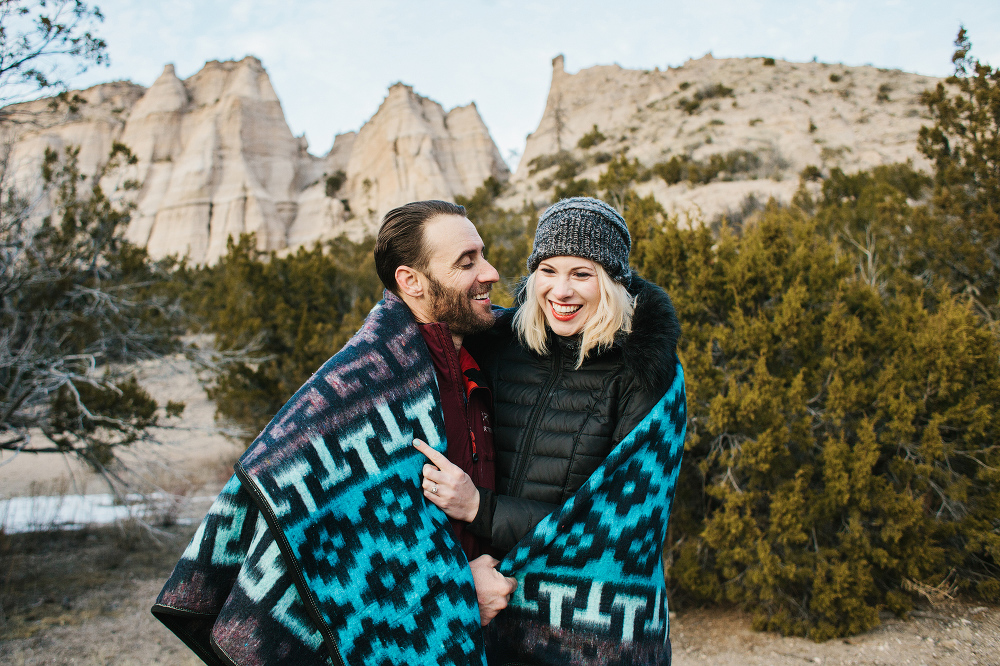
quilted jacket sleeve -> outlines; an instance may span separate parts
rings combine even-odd
[[[554,504],[502,495],[491,490],[480,488],[480,510],[475,520],[467,528],[478,536],[490,539],[494,548],[505,553],[509,551],[542,520],[560,507]]]

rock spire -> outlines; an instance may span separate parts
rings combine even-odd
[[[141,184],[127,237],[146,247],[154,258],[176,255],[197,263],[213,263],[225,254],[229,238],[253,232],[261,250],[281,250],[347,233],[357,238],[375,230],[383,213],[409,200],[470,195],[490,174],[504,180],[510,175],[474,104],[447,111],[402,83],[392,86],[378,111],[358,132],[339,135],[325,158],[309,155],[304,137],[293,137],[262,62],[249,56],[240,61],[210,62],[187,80],[178,79],[173,65],[167,65],[148,91],[128,83],[102,84],[81,93],[88,101],[78,118],[51,117],[48,123],[10,136],[23,182],[35,181],[45,147],[82,146],[80,164],[84,174],[95,174],[116,140],[129,146],[138,159],[126,176]],[[43,101],[29,103],[45,114]]]

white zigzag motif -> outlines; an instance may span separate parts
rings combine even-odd
[[[321,488],[326,491],[350,477],[351,472],[349,464],[338,465],[333,459],[322,437],[318,435],[314,435],[310,438],[310,442],[318,456],[323,472],[319,475]]]
[[[305,474],[311,469],[305,460],[299,460],[287,466],[274,476],[274,480],[280,490],[290,486],[294,488],[303,503],[307,513],[315,512],[317,508],[315,504],[311,493],[305,483]],[[282,494],[283,500],[278,504],[274,506],[275,515],[279,517],[287,515],[291,510],[291,496]]]
[[[295,604],[300,603],[300,598],[293,583],[287,589],[271,611],[271,616],[291,631],[313,650],[318,650],[323,642],[322,633],[317,629],[312,629],[310,625],[305,624],[302,620],[291,613],[291,609]]]
[[[654,634],[663,630],[664,620],[664,616],[662,612],[664,600],[663,590],[657,587],[654,603],[654,616],[644,625],[644,629],[647,633]]]
[[[237,583],[250,600],[256,603],[260,602],[274,586],[286,570],[277,542],[271,541],[257,562],[253,564],[246,562],[240,569],[237,579]],[[267,529],[262,517],[258,522],[254,539],[249,549],[251,553],[255,551]]]
[[[412,402],[405,404],[403,410],[405,416],[409,419],[416,419],[420,424],[427,439],[427,444],[437,450],[444,450],[433,417],[435,411],[439,412],[440,408],[435,401],[433,395],[429,392]]]
[[[210,524],[209,517],[232,517],[228,527],[220,526],[218,520],[210,521],[216,533],[211,562],[215,565],[238,564],[245,554],[236,550],[246,514],[246,507],[238,506],[233,497],[240,486],[230,479],[206,514],[206,519],[200,523],[194,536],[182,555],[181,559],[195,560],[199,558],[207,526]]]

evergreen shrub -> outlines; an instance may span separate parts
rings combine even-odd
[[[706,160],[696,160],[686,155],[674,156],[669,160],[657,163],[650,168],[651,173],[661,177],[669,186],[686,180],[693,184],[706,184],[717,179],[730,180],[739,175],[756,175],[764,165],[765,160],[757,153],[741,149],[737,149],[723,154],[718,153],[710,155]]]
[[[162,424],[161,416],[178,416],[184,406],[174,402],[165,413],[133,375],[135,362],[162,357],[179,350],[184,320],[173,293],[171,260],[152,262],[146,251],[125,239],[134,206],[129,195],[138,187],[122,173],[138,161],[127,147],[115,141],[104,165],[92,180],[80,172],[78,147],[67,148],[61,153],[46,147],[38,181],[38,191],[29,196],[13,187],[13,164],[0,163],[0,381],[0,450],[28,454],[51,453],[72,454],[102,476],[114,493],[125,492],[130,481],[115,453],[138,441],[154,440],[153,428]],[[41,221],[33,218],[41,201],[52,205]],[[107,192],[101,182],[113,186]]]
[[[324,185],[325,195],[330,198],[334,198],[346,181],[346,173],[342,170],[338,170],[333,174],[329,175],[325,178]]]
[[[876,625],[880,608],[903,613],[912,601],[902,589],[907,581],[933,586],[953,575],[967,591],[992,599],[998,591],[1000,504],[1000,420],[992,407],[1000,398],[1000,344],[968,304],[947,292],[927,294],[904,279],[898,287],[879,282],[818,217],[772,206],[738,237],[724,228],[717,238],[705,227],[687,231],[671,223],[645,242],[641,271],[669,290],[685,328],[680,352],[686,369],[689,411],[687,451],[672,522],[670,579],[682,598],[741,603],[754,611],[756,627],[822,639],[864,631]]]
[[[565,169],[579,169],[579,163],[569,152],[564,150],[557,153],[537,156],[528,162],[530,176],[555,166]]]
[[[595,123],[592,130],[581,137],[577,144],[578,148],[586,150],[599,144],[608,138],[604,134],[599,131],[598,127]]]
[[[951,89],[940,83],[933,89],[924,92],[922,99],[935,123],[920,129],[918,148],[934,165],[934,181],[931,208],[934,214],[923,218],[913,229],[919,239],[913,257],[915,269],[931,271],[943,277],[952,288],[964,291],[975,299],[978,308],[994,321],[1000,321],[1000,70],[969,56],[971,44],[963,27],[956,36],[954,57],[955,73],[945,81]],[[941,234],[941,222],[955,233]]]
[[[225,365],[215,377],[208,393],[215,400],[219,416],[240,427],[248,444],[302,383],[351,337],[382,293],[382,286],[375,272],[372,254],[374,239],[355,242],[343,237],[283,256],[258,251],[253,235],[242,235],[239,241],[229,240],[228,253],[216,265],[207,268],[183,269],[177,277],[186,284],[188,310],[203,324],[203,331],[214,334],[216,346],[221,350],[252,349],[253,359]]]

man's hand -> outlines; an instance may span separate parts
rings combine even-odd
[[[483,555],[469,562],[474,580],[481,617],[481,625],[485,626],[502,610],[507,607],[511,597],[517,587],[517,581],[513,578],[506,577],[499,573],[495,568],[499,561],[488,555]]]
[[[425,498],[443,510],[448,517],[470,523],[475,519],[479,509],[480,493],[469,476],[460,468],[453,464],[444,456],[419,439],[415,439],[413,445],[434,464],[424,464],[422,471],[422,486]]]

